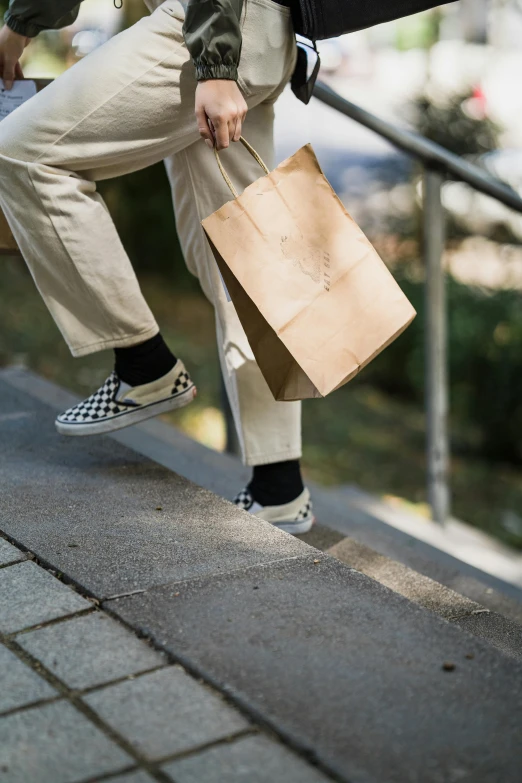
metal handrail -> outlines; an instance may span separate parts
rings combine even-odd
[[[484,171],[478,166],[468,162],[438,144],[417,133],[398,127],[358,106],[341,96],[323,82],[317,82],[313,92],[314,97],[383,137],[408,154],[422,161],[427,167],[439,169],[442,173],[451,174],[455,178],[467,183],[477,190],[492,197],[518,212],[522,212],[522,199],[511,187]]]
[[[313,94],[316,98],[384,138],[403,151],[421,161],[424,167],[423,197],[424,213],[423,227],[426,276],[425,290],[426,318],[425,340],[426,348],[425,388],[427,429],[427,481],[428,497],[434,521],[445,524],[450,512],[448,407],[447,308],[444,271],[442,261],[446,235],[442,194],[442,187],[447,176],[465,182],[477,190],[522,213],[522,198],[510,187],[481,169],[419,134],[395,126],[345,99],[323,82],[316,82]]]

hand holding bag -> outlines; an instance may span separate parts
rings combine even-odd
[[[238,196],[216,153],[217,162],[234,198],[201,222],[257,362],[276,400],[294,400],[324,396],[346,383],[399,335],[415,317],[415,311],[366,237],[348,214],[322,172],[311,146],[306,145],[271,172],[246,141],[242,142],[266,173]]]

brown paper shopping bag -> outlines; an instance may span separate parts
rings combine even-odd
[[[276,400],[295,400],[326,395],[351,379],[406,328],[415,316],[415,311],[366,237],[347,212],[325,177],[310,145],[304,146],[270,173],[252,148],[242,139],[243,144],[267,173],[238,196],[216,153],[217,162],[235,198],[201,222],[220,270],[259,366]]]

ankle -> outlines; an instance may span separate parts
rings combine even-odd
[[[248,486],[254,500],[262,506],[277,506],[292,502],[302,493],[304,489],[299,460],[288,460],[254,467],[252,479]]]
[[[133,387],[150,383],[162,377],[172,370],[177,360],[168,347],[160,333],[153,337],[136,345],[114,349],[115,359],[115,371],[121,380]]]

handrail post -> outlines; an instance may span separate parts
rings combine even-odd
[[[447,313],[445,276],[442,259],[445,243],[445,224],[442,197],[443,174],[435,168],[426,167],[424,171],[423,193],[424,205],[424,229],[423,233],[426,280],[425,290],[426,323],[425,327],[426,359],[425,387],[427,430],[427,483],[428,497],[433,519],[442,525],[447,521],[450,511],[449,470],[448,402],[447,333]]]
[[[236,456],[240,456],[241,450],[233,415],[227,393],[225,383],[221,374],[221,396],[222,408],[225,424],[226,435],[225,448],[225,452]]]
[[[433,141],[417,133],[396,126],[371,113],[341,96],[319,80],[315,85],[313,95],[325,104],[386,139],[393,145],[423,163],[425,167],[424,186],[424,232],[426,272],[426,385],[428,495],[434,520],[442,524],[448,519],[450,512],[448,412],[448,387],[445,282],[442,260],[445,238],[444,218],[441,199],[443,180],[442,171],[454,179],[465,183],[522,214],[522,198],[513,188]]]

